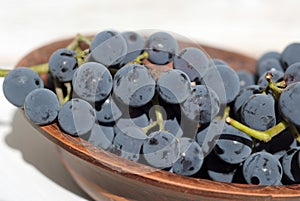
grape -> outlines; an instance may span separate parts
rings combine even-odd
[[[60,107],[60,105],[57,97],[56,94],[51,91],[52,90],[41,88],[39,88],[32,91],[26,96],[24,104],[24,109],[26,117],[30,120],[36,124],[41,125],[45,125],[51,123],[57,118]]]
[[[284,177],[286,178],[293,183],[299,183],[300,181],[300,174],[299,176],[300,168],[300,149],[298,146],[297,148],[293,148],[287,151],[287,153],[281,158],[281,162],[283,170]]]
[[[168,33],[164,32],[157,32],[152,34],[151,34],[147,40],[146,41],[146,48],[149,54],[149,61],[155,64],[159,64],[160,65],[165,64],[171,61],[177,53],[178,51],[178,45],[176,40],[173,36]]]
[[[140,107],[150,102],[154,95],[155,91],[155,81],[150,72],[145,66],[137,64],[128,64],[120,69],[115,75],[113,88],[114,96],[123,103],[132,107]]]
[[[268,185],[279,185],[282,177],[282,167],[279,161],[272,154],[265,152],[257,152],[252,154],[246,159],[246,160],[243,165],[243,174],[245,179],[247,183],[251,184]]]
[[[264,89],[266,89],[268,87],[269,83],[267,79],[266,80],[266,76],[269,72],[272,76],[272,81],[275,82],[275,83],[280,81],[283,80],[284,74],[282,71],[279,71],[275,69],[270,69],[272,70],[268,71],[261,75],[259,79],[258,80],[257,84]]]
[[[127,46],[127,52],[126,56],[122,59],[121,64],[122,65],[124,65],[132,61],[143,52],[145,43],[144,37],[138,33],[136,32],[131,31],[127,31],[125,32],[121,32],[121,36],[125,39]]]
[[[185,138],[180,138],[180,144],[179,142],[180,150],[180,155],[176,162],[172,165],[172,169],[174,173],[182,175],[191,176],[198,172],[202,166],[204,158],[202,150],[198,143],[192,139],[184,137]]]
[[[246,158],[250,156],[252,149],[252,140],[250,136],[243,132],[237,129],[232,126],[225,124],[222,133],[219,138],[218,140],[217,138],[216,144],[214,148],[215,153],[219,158],[227,163],[232,164],[238,164],[246,160]]]
[[[209,69],[204,75],[201,81],[201,84],[206,85],[206,82],[213,81],[211,80],[216,80],[218,77],[218,72],[220,76],[222,83],[218,83],[218,85],[213,85],[215,86],[207,85],[210,87],[217,93],[222,103],[222,90],[224,87],[226,99],[226,103],[231,103],[235,98],[238,94],[240,90],[240,82],[239,78],[237,74],[230,66],[226,65],[218,65],[217,64],[216,69],[212,68]]]
[[[255,83],[254,75],[246,71],[242,70],[237,70],[236,72],[239,78],[240,82],[240,89],[242,89],[248,86],[256,84]]]
[[[112,77],[109,71],[108,71],[106,67],[101,64],[94,62],[89,62],[82,64],[76,71],[74,75],[72,83],[73,85],[73,89],[76,95],[77,95],[81,98],[90,102],[98,102],[103,100],[107,98],[109,95],[112,89],[113,82],[112,81]]]
[[[258,94],[262,93],[263,90],[264,89],[257,85],[251,85],[246,87],[242,89],[241,89],[234,102],[233,108],[235,115],[239,117],[240,115],[240,110],[243,104],[247,101],[250,96],[254,94]]]
[[[142,131],[142,130],[137,127],[134,127],[130,126],[128,127],[124,127],[120,129],[119,127],[115,127],[115,131],[116,135],[113,142],[113,147],[110,151],[124,158],[134,161],[138,161],[140,157],[140,154],[141,148],[147,136]]]
[[[281,57],[281,54],[279,52],[275,51],[268,51],[261,55],[257,62],[257,65],[260,65],[260,63],[265,61],[266,60],[271,59],[275,59],[279,61],[280,61]]]
[[[282,72],[284,71],[282,66],[280,62],[281,61],[275,58],[268,58],[270,59],[265,59],[265,60],[259,63],[258,62],[257,69],[257,73],[259,77],[263,75],[264,73],[269,71],[276,70]]]
[[[175,136],[168,132],[164,131],[158,131],[151,133],[145,140],[142,148],[145,160],[150,165],[157,168],[170,168],[174,162],[178,159],[179,153],[179,146],[178,141],[177,141]]]
[[[12,104],[17,107],[23,107],[26,96],[33,90],[39,88],[43,88],[44,86],[42,79],[39,76],[36,72],[31,69],[25,67],[21,67],[12,70],[7,74],[4,80],[3,85],[3,91],[4,95],[8,101]]]
[[[300,109],[299,105],[300,101],[300,84],[298,81],[287,86],[283,91],[279,99],[278,104],[279,109],[284,118],[285,118],[290,122],[294,124],[299,127],[300,125]]]
[[[91,43],[91,51],[89,55],[87,60],[100,63],[106,66],[113,66],[119,64],[124,58],[124,57],[127,53],[127,47],[125,39],[117,32],[113,31],[105,31],[98,33],[94,38]]]
[[[100,125],[95,123],[93,127],[89,133],[88,132],[86,139],[85,136],[81,136],[81,137],[95,146],[105,150],[107,150],[110,148],[111,148],[114,137],[114,129],[112,126],[108,126]]]
[[[214,58],[210,60],[210,65],[229,65],[224,61],[220,59]]]
[[[186,74],[182,71],[174,69],[175,70],[170,70],[165,72],[161,74],[157,81],[157,86],[158,92],[160,96],[164,101],[168,103],[175,104],[181,103],[187,99],[190,96],[191,92],[191,87],[190,80]]]
[[[297,62],[300,62],[300,54],[299,56],[300,48],[300,43],[291,43],[285,48],[281,54],[281,61],[283,65],[284,69],[286,69],[291,65]]]
[[[78,66],[76,55],[76,51],[70,50],[66,48],[62,48],[57,50],[51,55],[51,56],[49,60],[49,70],[53,77],[59,81],[60,82],[68,82],[72,80],[74,73]]]
[[[293,64],[287,68],[284,74],[284,80],[286,83],[288,85],[295,82],[299,82],[300,80],[300,62],[298,62]]]
[[[255,95],[251,95],[248,99],[243,105],[241,109],[241,118],[242,122],[243,122],[250,127],[257,130],[264,130],[262,131],[272,128],[276,124],[275,103],[274,99],[271,95],[259,94],[253,94]]]
[[[116,121],[122,116],[122,112],[118,106],[115,102],[112,97],[108,97],[103,104],[101,104],[100,108],[96,107],[96,114],[98,122],[104,124],[108,124],[112,123]]]
[[[219,99],[217,95],[213,90],[208,87],[204,85],[197,85],[192,87],[192,94],[182,103],[181,108],[184,115],[189,119],[193,121],[199,122],[201,124],[209,123],[217,114],[219,112],[220,102],[219,104]]]
[[[85,134],[87,134],[93,127],[95,123],[96,117],[95,111],[93,107],[87,102],[84,100],[76,98],[73,98],[64,104],[61,108],[58,115],[58,123],[62,130],[69,134],[73,136],[79,136]]]
[[[180,53],[174,57],[173,68],[176,69],[180,70],[186,73],[189,77],[191,81],[199,81],[202,75],[207,70],[209,63],[209,61],[206,54],[201,50],[197,48],[192,47],[188,47],[180,51]]]

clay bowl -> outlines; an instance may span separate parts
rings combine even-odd
[[[100,201],[109,200],[125,201],[130,200],[149,201],[158,200],[162,201],[207,200],[217,201],[224,200],[300,200],[300,185],[282,186],[263,186],[240,184],[236,184],[216,182],[204,179],[183,177],[166,171],[154,169],[144,165],[129,161],[110,153],[97,148],[75,137],[71,137],[62,132],[56,123],[41,127],[33,125],[40,133],[56,144],[59,150],[59,155],[63,163],[79,186],[93,198]],[[223,59],[235,69],[244,69],[249,71],[253,71],[257,60],[237,53],[203,45],[201,47],[212,57]],[[50,54],[59,48],[66,47],[72,39],[66,39],[46,45],[31,52],[19,61],[17,66],[30,66],[47,62]],[[180,41],[180,47],[196,46],[194,44]]]

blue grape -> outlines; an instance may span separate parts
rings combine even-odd
[[[81,99],[75,98],[73,98],[64,104],[61,108],[58,115],[58,123],[62,130],[69,134],[73,136],[78,136],[86,134],[92,129],[95,123],[96,118],[96,114],[94,108],[86,101]]]
[[[62,48],[57,50],[50,56],[49,63],[49,70],[53,77],[59,81],[60,82],[67,82],[72,80],[74,73],[78,66],[76,55],[76,51],[70,50],[66,48]]]
[[[113,93],[115,98],[120,101],[124,104],[133,107],[140,107],[150,102],[154,95],[155,91],[155,81],[150,72],[145,66],[137,64],[128,64],[123,67],[115,74],[113,88]]]
[[[159,64],[160,65],[168,63],[173,60],[173,59],[176,53],[177,55],[178,49],[178,45],[176,40],[173,36],[168,33],[164,32],[158,32],[151,34],[147,40],[146,39],[146,44],[145,46],[149,54],[149,61],[155,64]]]
[[[199,81],[202,76],[207,69],[209,65],[209,61],[207,55],[201,50],[197,48],[192,47],[188,47],[180,51],[180,53],[174,57],[173,68],[176,69],[180,70],[186,73],[189,77],[191,81]]]
[[[174,162],[178,159],[179,153],[179,145],[177,140],[175,136],[168,132],[164,131],[158,131],[151,133],[144,141],[142,149],[146,162],[150,165],[157,168],[170,168]]]
[[[240,82],[240,89],[242,89],[248,86],[256,84],[255,83],[255,79],[253,74],[248,72],[244,70],[237,70],[236,72],[239,78]]]
[[[269,153],[265,152],[257,152],[252,154],[246,159],[246,160],[243,165],[243,174],[245,179],[247,183],[251,184],[268,185],[279,185],[281,181],[282,177],[282,167],[279,161],[276,157]]]
[[[286,69],[291,65],[297,62],[300,62],[300,54],[299,56],[300,48],[300,43],[291,43],[282,51],[281,56],[281,61],[283,65],[284,69]]]
[[[108,97],[98,108],[96,104],[96,114],[98,122],[102,124],[109,124],[113,123],[119,119],[122,115],[122,112],[119,107],[115,102],[112,97]]]
[[[76,71],[74,75],[72,83],[73,85],[73,90],[77,96],[78,95],[81,98],[90,102],[98,102],[104,100],[109,96],[112,89],[113,84],[112,77],[110,73],[106,67],[101,64],[94,62],[89,62],[82,64]]]
[[[201,148],[198,143],[194,140],[193,139],[184,137],[179,139],[180,143],[179,142],[180,149],[180,153],[179,157],[176,162],[172,165],[172,169],[174,173],[187,176],[191,176],[195,174],[201,169],[204,159],[203,153]]]
[[[191,85],[189,77],[182,71],[174,69],[175,70],[170,70],[165,72],[161,74],[157,81],[157,86],[158,92],[160,96],[165,102],[173,104],[176,104],[184,102],[190,95],[191,93]]]
[[[265,60],[259,63],[258,62],[257,69],[257,74],[259,77],[263,75],[266,72],[270,71],[275,70],[283,72],[284,71],[281,63],[280,60],[279,60],[275,58],[268,58],[270,59],[265,59]]]
[[[44,85],[43,81],[36,72],[31,69],[25,67],[22,67],[11,70],[4,79],[3,86],[3,91],[4,95],[8,101],[12,104],[17,107],[23,107],[26,96],[33,90],[38,88],[42,88],[45,86]]]
[[[39,88],[32,91],[26,96],[24,104],[24,109],[26,117],[34,123],[38,125],[46,125],[51,123],[57,118],[60,107],[60,105],[57,97],[56,94],[51,91],[52,90],[41,88]]]
[[[299,127],[300,125],[300,109],[299,105],[300,101],[300,84],[298,81],[287,86],[282,92],[278,102],[279,111],[281,112],[282,116],[290,122]]]
[[[300,181],[300,174],[299,176],[300,168],[300,148],[298,147],[288,150],[286,153],[280,160],[282,165],[284,177],[286,177],[288,180],[289,181],[293,183],[299,183]]]
[[[288,67],[284,73],[284,78],[283,78],[287,85],[288,85],[295,82],[300,82],[300,62],[296,62],[298,63],[295,63]]]

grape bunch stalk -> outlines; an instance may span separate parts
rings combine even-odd
[[[265,53],[258,59],[255,74],[240,70],[236,71],[227,63],[219,58],[212,58],[200,47],[188,47],[180,49],[177,40],[172,34],[162,31],[153,33],[147,38],[134,31],[118,32],[114,30],[106,30],[98,33],[93,37],[88,37],[78,34],[70,44],[53,52],[46,63],[28,67],[19,67],[12,70],[0,69],[0,76],[4,77],[3,90],[6,99],[12,104],[24,110],[25,116],[33,123],[42,126],[56,123],[64,134],[82,139],[97,147],[129,160],[165,170],[175,174],[224,182],[245,183],[259,185],[282,185],[299,184],[300,159],[299,155],[300,133],[300,43],[291,43],[281,53],[272,51]],[[41,78],[40,74],[47,74],[48,78],[46,82]]]

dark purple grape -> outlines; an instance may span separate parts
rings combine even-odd
[[[165,131],[158,131],[151,133],[145,140],[142,148],[145,160],[150,165],[157,168],[170,168],[174,162],[178,159],[179,155],[179,145],[178,141],[176,137],[170,133]]]
[[[60,82],[68,82],[72,80],[74,73],[78,66],[76,55],[76,51],[70,50],[66,48],[62,48],[57,50],[51,55],[51,56],[49,60],[49,70],[53,77],[59,81]]]
[[[189,77],[191,81],[199,81],[200,79],[207,69],[209,64],[209,61],[207,56],[203,51],[198,48],[190,47],[181,50],[179,54],[175,56],[173,64],[173,68],[176,69],[180,70],[186,73]]]
[[[300,53],[299,55],[300,49],[300,43],[291,43],[285,48],[281,54],[281,61],[283,65],[284,69],[286,69],[291,65],[295,63],[300,62]]]
[[[248,86],[256,84],[255,83],[255,79],[253,74],[248,72],[249,71],[241,70],[237,70],[236,72],[239,78],[240,82],[240,89],[242,89]]]
[[[284,71],[282,66],[280,60],[279,60],[275,58],[267,58],[269,59],[265,59],[265,60],[260,62],[259,64],[258,62],[257,69],[257,74],[259,77],[263,75],[264,73],[269,71],[276,70],[282,72]]]
[[[125,39],[117,32],[113,31],[104,31],[97,34],[96,35],[93,39],[91,43],[91,48],[90,46],[91,51],[89,55],[87,60],[100,63],[108,67],[109,66],[113,66],[119,64],[124,58],[124,57],[127,53],[127,47]]]
[[[158,32],[151,34],[147,40],[146,41],[146,48],[149,54],[149,61],[155,64],[159,64],[160,65],[168,63],[174,58],[175,54],[177,54],[178,50],[178,45],[176,40],[173,36],[168,33],[164,32]]]
[[[243,105],[241,109],[241,119],[243,123],[252,128],[257,130],[261,130],[264,131],[273,127],[276,123],[275,105],[275,101],[273,97],[271,95],[259,94],[253,94],[255,95],[251,95],[248,99]]]
[[[295,63],[289,66],[284,73],[284,80],[286,83],[288,85],[295,82],[300,82],[300,62],[296,62],[298,63]]]
[[[161,74],[157,81],[157,89],[160,96],[165,102],[173,104],[176,104],[184,102],[191,94],[191,83],[189,77],[182,71],[174,69],[175,70],[170,70],[165,72]]]
[[[245,179],[247,183],[251,184],[264,185],[279,185],[281,181],[282,177],[282,167],[279,161],[276,157],[269,153],[265,152],[256,152],[249,156],[246,160],[243,165],[243,174]]]
[[[300,105],[299,107],[300,99],[300,84],[298,81],[287,86],[283,91],[279,99],[278,104],[279,109],[284,118],[285,118],[290,122],[294,124],[299,127],[300,125]]]
[[[143,36],[136,32],[132,31],[128,31],[124,32],[121,32],[121,36],[125,39],[127,46],[127,52],[124,58],[122,59],[121,64],[122,65],[124,65],[132,61],[143,52],[145,44],[145,40]]]
[[[17,107],[23,107],[25,99],[28,94],[35,89],[44,87],[43,81],[42,80],[36,72],[31,69],[25,67],[21,67],[12,70],[5,76],[3,84],[3,91],[4,95],[8,101],[12,104]]]
[[[114,98],[109,97],[99,107],[100,108],[96,107],[96,114],[98,122],[102,124],[109,124],[113,123],[119,119],[122,115],[122,112],[118,106],[113,99]]]
[[[78,136],[86,134],[92,129],[95,123],[96,118],[96,114],[94,108],[86,101],[81,99],[75,98],[74,98],[64,104],[61,108],[58,115],[58,123],[62,130],[69,134],[73,136]]]
[[[98,102],[104,100],[109,96],[112,89],[113,84],[112,77],[110,73],[107,68],[103,65],[95,62],[89,62],[82,64],[76,71],[74,75],[72,83],[73,85],[73,90],[77,96],[78,96],[83,99],[93,103]]]
[[[120,101],[124,104],[133,107],[140,107],[145,105],[150,102],[154,95],[155,91],[155,81],[150,72],[145,66],[137,64],[128,64],[120,69],[115,75],[114,80],[114,84],[113,89],[114,97]]]
[[[192,93],[181,105],[181,109],[183,114],[189,119],[193,121],[198,122],[201,124],[209,123],[218,113],[220,108],[220,103],[219,99],[217,95],[213,90],[208,87],[204,85],[197,85],[192,87]]]
[[[32,91],[26,96],[24,104],[24,111],[27,118],[34,123],[38,125],[44,125],[52,123],[56,118],[57,118],[60,107],[60,105],[57,97],[56,94],[48,89],[40,88],[39,88]]]
[[[300,169],[300,149],[298,146],[297,148],[293,148],[287,151],[285,155],[280,159],[282,165],[284,177],[288,179],[288,181],[292,182],[293,183],[300,183],[300,173],[299,175]]]
[[[179,139],[180,153],[179,157],[176,162],[172,165],[172,171],[177,174],[188,176],[191,176],[195,174],[201,169],[203,162],[204,158],[203,153],[201,148],[197,142],[190,138],[185,138],[185,137]]]

